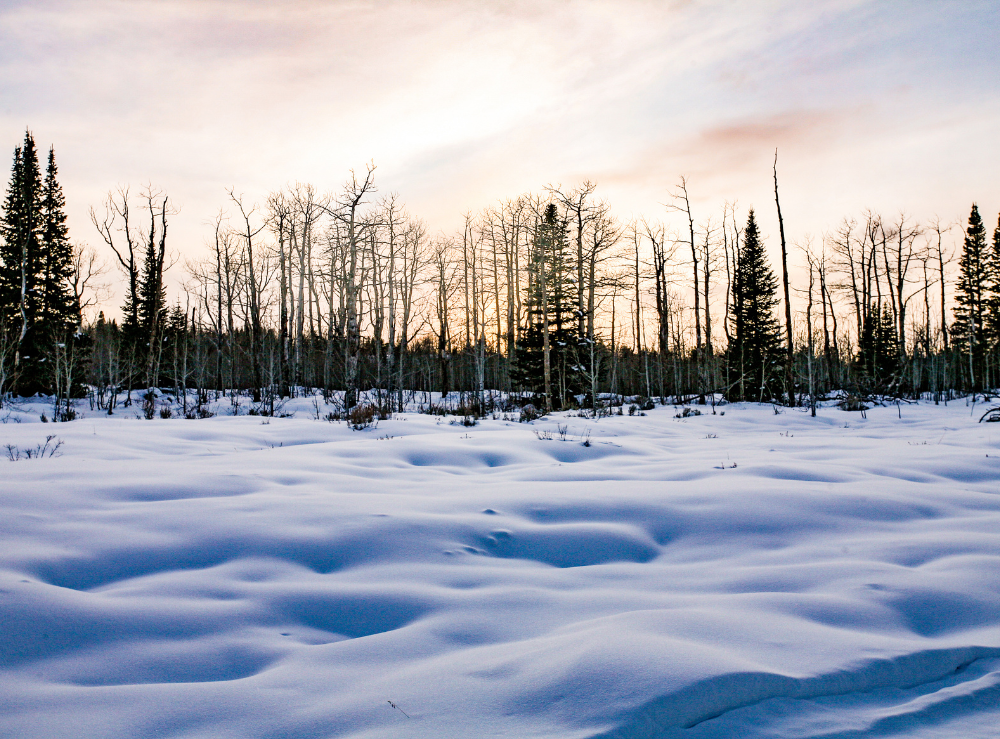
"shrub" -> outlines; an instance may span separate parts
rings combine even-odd
[[[863,412],[871,408],[862,401],[862,399],[855,396],[848,396],[838,403],[839,408],[846,411],[859,411]]]
[[[543,415],[535,406],[529,403],[523,406],[520,411],[520,422],[529,422],[535,420]]]
[[[377,411],[375,407],[366,403],[354,406],[351,410],[348,416],[348,420],[350,427],[354,430],[362,430],[377,425]]]
[[[29,459],[50,458],[56,456],[61,456],[59,449],[63,446],[63,441],[54,435],[48,435],[43,445],[42,443],[33,448],[29,448],[21,449],[12,444],[5,445],[7,457],[10,461],[17,461],[21,459]]]

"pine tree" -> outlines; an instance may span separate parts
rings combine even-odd
[[[727,355],[731,387],[729,394],[731,398],[763,401],[776,396],[781,390],[780,364],[781,356],[781,329],[774,312],[778,304],[777,279],[768,263],[754,214],[751,208],[738,254],[732,285],[733,299],[730,318],[731,329]]]
[[[984,331],[990,278],[985,228],[976,204],[973,204],[970,215],[959,265],[960,271],[955,297],[954,322],[949,332],[961,359],[958,364],[967,375],[968,386],[973,389],[981,388],[985,379],[984,374],[986,339]]]

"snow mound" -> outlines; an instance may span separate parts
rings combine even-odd
[[[98,737],[435,739],[494,736],[582,739],[936,737],[995,737],[1000,707],[1000,439],[961,405],[870,409],[865,419],[827,407],[816,417],[747,404],[681,420],[662,406],[642,416],[590,420],[558,415],[526,425],[487,419],[471,429],[408,413],[361,432],[308,417],[143,420],[99,417],[46,427],[30,422],[0,424],[0,443],[31,447],[54,430],[63,442],[59,457],[0,463],[0,737],[71,739]]]

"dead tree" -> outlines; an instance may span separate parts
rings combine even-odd
[[[687,187],[686,178],[682,176],[680,182],[672,196],[676,203],[668,205],[668,209],[685,214],[688,222],[688,241],[692,257],[694,301],[695,338],[695,345],[694,354],[696,359],[700,357],[702,344],[700,300],[699,262],[695,234],[694,221],[691,209],[689,195]]]
[[[776,168],[777,154],[776,149],[773,168],[775,199],[779,224],[780,244],[781,248],[783,289],[785,312],[786,340],[786,354],[785,383],[789,406],[795,406],[795,394],[793,378],[793,367],[794,355],[788,269],[787,264],[787,249],[783,221],[778,194],[778,181]]]
[[[279,392],[282,396],[290,395],[289,380],[289,323],[288,300],[290,288],[291,261],[288,247],[293,226],[292,207],[283,191],[269,195],[268,201],[268,223],[276,239],[278,251],[279,293],[278,339],[280,355],[280,364],[279,379],[281,386]]]
[[[125,315],[125,325],[135,328],[139,326],[139,308],[138,291],[140,276],[140,243],[138,235],[133,233],[133,227],[130,221],[129,186],[121,186],[115,191],[109,192],[105,200],[105,214],[100,219],[93,208],[90,209],[91,220],[106,244],[110,247],[126,277]]]
[[[263,327],[261,317],[261,302],[262,282],[254,254],[254,238],[266,228],[267,224],[266,220],[255,227],[251,224],[251,219],[257,209],[256,205],[248,207],[244,205],[242,195],[237,197],[231,188],[228,193],[232,201],[240,211],[241,225],[238,232],[246,251],[246,270],[249,323],[249,348],[252,372],[252,395],[254,403],[260,403],[262,399],[262,370],[261,366],[263,351]]]

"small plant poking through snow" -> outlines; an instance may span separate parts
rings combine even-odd
[[[694,416],[698,416],[702,415],[700,409],[693,409],[689,407],[684,407],[682,410],[675,414],[675,418],[686,418]]]
[[[17,461],[21,459],[47,458],[45,457],[62,456],[58,451],[64,442],[53,435],[48,435],[43,445],[42,443],[33,448],[21,449],[12,444],[6,444],[5,449],[9,461]]]

